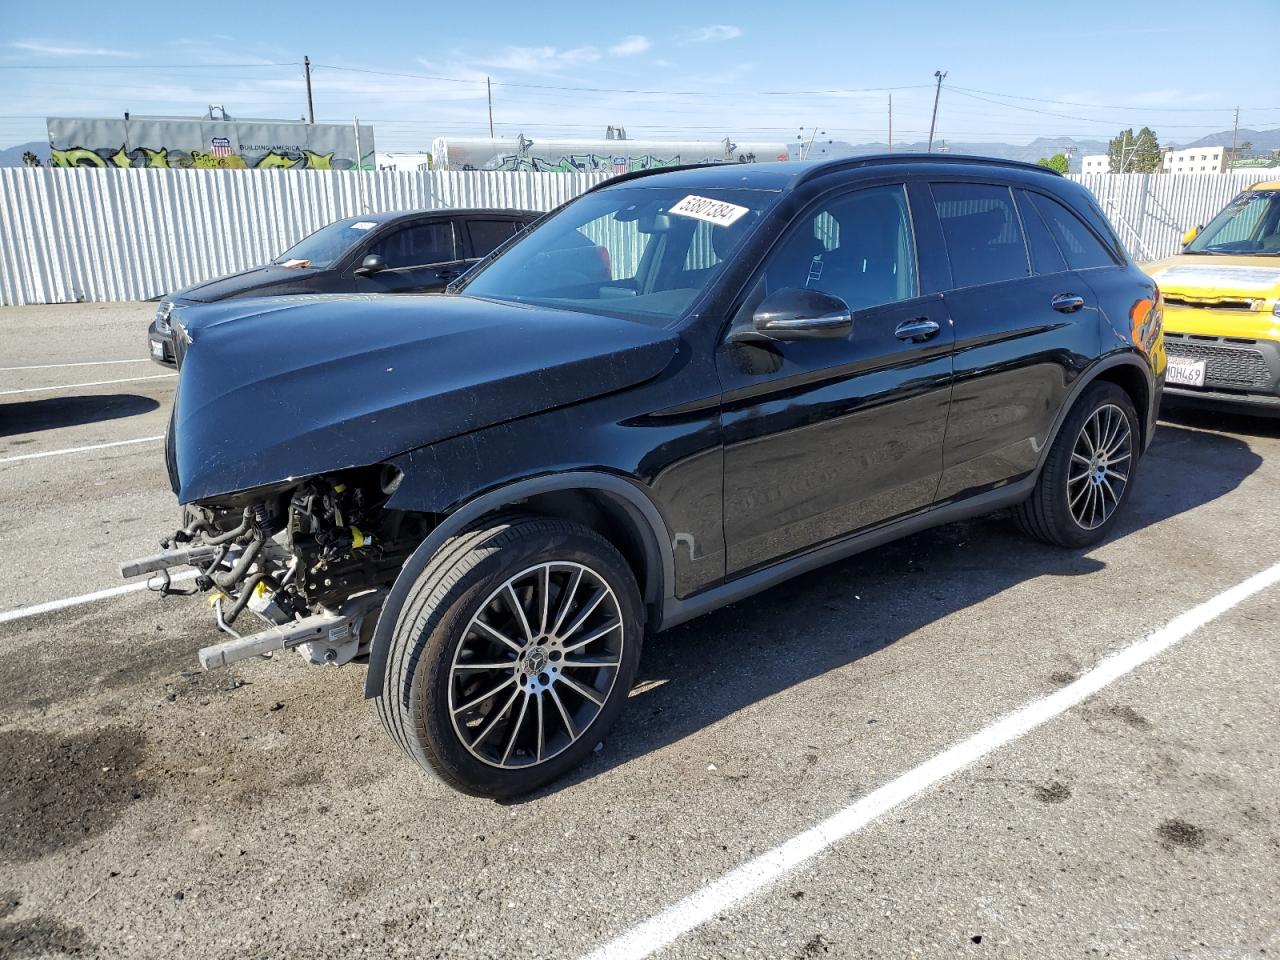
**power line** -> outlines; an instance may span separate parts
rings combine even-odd
[[[1234,107],[1155,107],[1111,105],[1049,99],[1009,94],[953,85],[950,89],[998,97],[1067,106],[1087,107],[1099,109],[1138,111],[1139,112],[1205,112],[1218,113],[1235,109]],[[1261,111],[1280,110],[1280,105],[1269,107],[1242,107],[1243,110]]]
[[[97,65],[75,64],[0,64],[0,69],[37,70],[56,70],[60,71],[73,70],[162,70],[187,71],[194,69],[240,69],[244,68],[295,67],[302,65],[297,62],[240,63],[137,64],[101,64]]]
[[[494,86],[529,89],[617,94],[703,97],[735,97],[747,95],[768,96],[804,96],[841,95],[855,93],[871,93],[927,87],[932,84],[918,84],[899,86],[816,90],[772,91],[743,91],[735,93],[718,93],[707,91],[691,91],[581,86],[523,83],[508,81],[493,81]],[[387,71],[315,63],[312,67],[383,76],[478,85],[484,83],[484,77],[471,79],[412,73]]]
[[[953,86],[950,90],[962,96],[981,101],[994,104],[1003,108],[1022,111],[1064,119],[1069,119],[1084,122],[1114,125],[1118,122],[1114,119],[1107,119],[1079,116],[1066,114],[992,100],[986,97],[966,92]],[[1174,124],[1158,123],[1164,129],[1203,129],[1206,124]]]

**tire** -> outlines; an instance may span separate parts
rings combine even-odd
[[[451,787],[473,795],[504,799],[526,794],[560,777],[588,756],[615,721],[634,682],[643,634],[643,607],[634,576],[620,553],[593,530],[576,522],[523,514],[488,518],[445,542],[418,572],[409,566],[401,575],[416,577],[395,622],[378,711],[391,738],[421,767]]]
[[[1026,534],[1045,542],[1077,550],[1102,541],[1109,533],[1133,485],[1140,455],[1140,427],[1132,400],[1120,386],[1106,381],[1090,384],[1071,409],[1054,442],[1030,498],[1014,509],[1015,520]]]

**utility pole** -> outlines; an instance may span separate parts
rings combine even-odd
[[[935,99],[931,121],[927,151],[931,153],[932,150],[941,85],[943,80],[947,75],[945,71],[935,71],[935,76],[937,83],[935,94]]]
[[[892,94],[888,93],[888,152],[893,153],[893,128],[892,105]]]
[[[304,56],[304,73],[306,85],[309,123],[314,124],[315,120],[312,92],[311,71],[310,67],[309,56]]]
[[[1233,128],[1233,138],[1231,154],[1231,161],[1233,165],[1236,159],[1239,113],[1238,106],[1235,110]]]
[[[818,133],[816,126],[813,129],[808,145],[804,151],[803,159],[807,159],[810,153],[814,141]]]
[[[486,84],[488,104],[488,113],[489,131],[490,139],[494,138],[491,80],[487,75],[486,80]]]
[[[355,140],[356,162],[355,168],[357,172],[356,183],[357,204],[361,213],[368,212],[368,205],[366,201],[366,195],[364,182],[365,178],[359,174],[363,172],[361,136],[360,135],[360,123],[358,117],[353,117],[353,128]],[[374,165],[376,169],[376,153]]]

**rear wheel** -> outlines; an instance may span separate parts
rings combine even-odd
[[[1015,509],[1015,518],[1025,532],[1043,541],[1077,549],[1100,542],[1109,532],[1130,490],[1139,457],[1139,427],[1136,411],[1128,394],[1115,383],[1097,382],[1087,388],[1071,410],[1050,451],[1031,497]]]
[[[588,527],[564,520],[513,515],[471,529],[446,542],[422,571],[396,623],[379,710],[389,733],[416,762],[454,788],[477,795],[507,797],[527,793],[559,777],[587,757],[619,714],[636,674],[642,634],[642,606],[633,575],[618,551]]]

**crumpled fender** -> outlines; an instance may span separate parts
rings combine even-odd
[[[634,386],[658,375],[676,354],[679,339],[672,331],[616,318],[459,296],[351,296],[239,300],[185,309],[175,315],[184,343],[169,456],[175,491],[183,504],[346,468],[370,465],[443,439]]]

